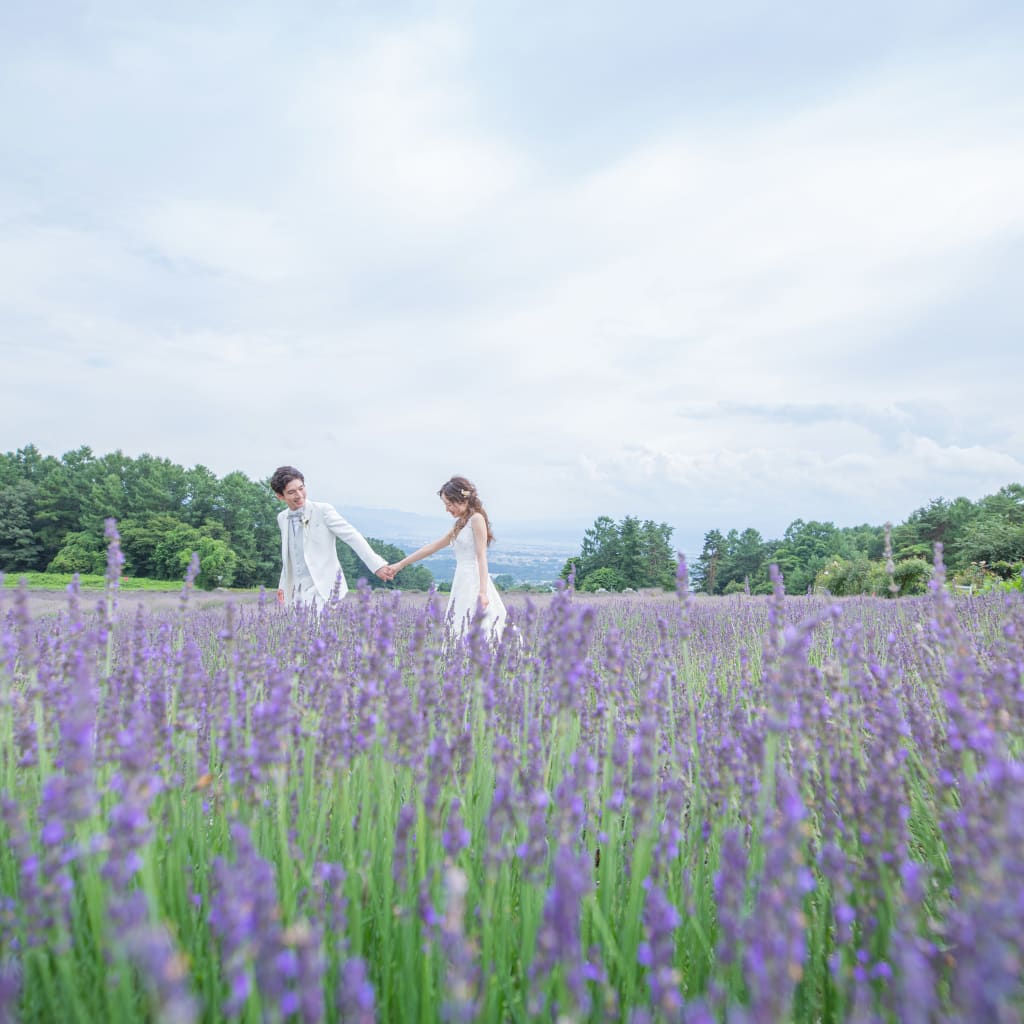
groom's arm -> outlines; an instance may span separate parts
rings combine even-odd
[[[322,508],[325,523],[332,534],[340,539],[349,546],[372,572],[376,573],[389,563],[383,558],[374,551],[359,531],[340,515],[333,507],[328,505]]]

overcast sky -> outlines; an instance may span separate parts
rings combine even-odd
[[[145,2],[5,0],[0,10],[0,451],[32,444],[55,456],[84,444],[265,478],[281,462],[301,467],[314,498],[440,515],[436,489],[453,472],[476,480],[496,524],[527,519],[587,524],[600,514],[668,520],[694,555],[705,530],[752,526],[774,538],[796,517],[846,524],[900,520],[935,496],[977,498],[1024,476],[1024,4],[947,0],[839,4],[595,2]]]

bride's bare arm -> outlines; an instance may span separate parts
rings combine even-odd
[[[400,561],[394,564],[392,568],[397,572],[409,565],[439,551],[450,543],[451,537],[450,533],[432,542],[428,543],[416,551],[406,556]]]

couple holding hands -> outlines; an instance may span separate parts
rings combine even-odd
[[[451,477],[437,493],[455,522],[450,532],[391,565],[373,551],[363,536],[328,503],[308,501],[303,474],[293,466],[278,467],[269,482],[274,493],[288,507],[277,516],[282,535],[282,569],[277,600],[284,605],[326,603],[337,583],[340,597],[348,591],[338,558],[334,538],[341,538],[380,579],[388,581],[408,565],[451,545],[455,551],[456,567],[445,617],[455,635],[461,635],[479,612],[483,630],[494,639],[500,638],[507,617],[504,604],[488,573],[487,548],[494,538],[487,515],[474,485],[462,476]]]

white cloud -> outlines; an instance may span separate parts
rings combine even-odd
[[[527,161],[488,127],[483,112],[475,108],[471,86],[460,74],[465,43],[455,24],[439,19],[380,34],[353,59],[321,58],[298,79],[290,100],[290,117],[303,141],[295,169],[302,195],[294,198],[307,204],[311,199],[341,221],[365,216],[367,203],[387,241],[399,236],[414,238],[424,231],[451,231],[522,183]]]
[[[173,199],[150,212],[142,226],[146,241],[172,262],[240,278],[256,286],[279,285],[301,269],[295,242],[277,213],[221,201]]]
[[[0,179],[0,345],[16,345],[20,393],[0,414],[7,444],[130,446],[261,475],[293,448],[322,488],[368,488],[356,503],[433,509],[434,478],[458,470],[483,478],[507,515],[634,513],[664,516],[699,493],[709,516],[726,507],[751,523],[810,512],[830,519],[883,492],[901,516],[931,495],[1021,479],[1021,426],[1014,414],[1021,359],[984,333],[992,307],[971,297],[1001,250],[1024,238],[1024,144],[1008,129],[1024,115],[1014,50],[980,39],[871,66],[819,88],[703,118],[694,98],[679,97],[679,114],[650,119],[638,104],[631,135],[607,138],[598,159],[580,157],[567,130],[563,148],[539,146],[500,118],[481,77],[504,74],[455,7],[431,18],[366,20],[351,34],[296,37],[259,18],[164,34],[142,24],[115,45],[18,65],[47,136],[37,154],[48,176]],[[956,295],[969,305],[978,334],[937,356],[926,330]],[[93,407],[89,426],[66,418],[63,404],[81,382],[117,393],[117,408]],[[39,93],[50,72],[89,124],[64,140],[67,117]],[[949,410],[941,431],[919,410]],[[897,346],[908,352],[898,371],[885,370]]]

